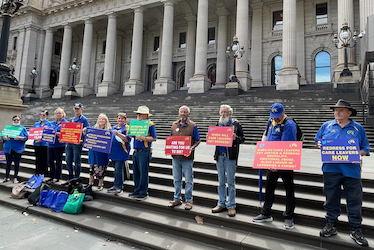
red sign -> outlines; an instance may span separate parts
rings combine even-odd
[[[262,169],[267,169],[274,168],[272,169],[293,170],[300,170],[301,161],[302,145],[302,141],[265,141],[263,142],[257,142],[256,151],[253,168]]]
[[[232,138],[234,131],[234,127],[218,127],[210,126],[208,130],[208,134],[207,136],[206,143],[207,145],[211,145],[227,147],[231,147],[232,145]]]
[[[61,125],[60,138],[60,142],[71,143],[75,144],[79,144],[80,142],[81,137],[81,133],[83,125],[82,123],[77,123],[63,122]]]
[[[165,142],[166,142],[165,147],[165,154],[168,155],[190,155],[191,151],[191,137],[189,136],[167,136]]]
[[[31,139],[36,140],[41,139],[44,128],[45,127],[40,127],[36,128],[30,128],[29,132],[29,136],[28,139]]]

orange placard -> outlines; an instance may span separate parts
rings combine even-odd
[[[83,124],[81,123],[77,123],[63,122],[61,125],[60,138],[60,142],[71,143],[75,144],[79,144],[80,143],[81,135]]]
[[[232,127],[226,127],[210,126],[208,130],[208,134],[207,136],[206,143],[207,145],[211,145],[227,147],[231,147],[232,145],[232,137],[234,132],[234,128]]]

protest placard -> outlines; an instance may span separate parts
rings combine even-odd
[[[168,155],[189,155],[191,150],[191,137],[189,136],[167,136],[165,142],[165,154]]]
[[[4,151],[0,151],[0,163],[6,163],[6,159],[5,152]]]
[[[112,140],[112,132],[107,130],[101,129],[87,128],[87,132],[85,138],[84,146],[85,148],[100,152],[109,154],[111,150]]]
[[[37,140],[42,138],[42,134],[44,129],[44,127],[39,127],[37,128],[30,128],[29,132],[29,136],[28,139],[33,140]]]
[[[226,127],[210,126],[208,130],[208,134],[207,136],[206,143],[207,145],[211,145],[227,147],[231,147],[232,145],[232,138],[234,131],[234,127]]]
[[[41,141],[53,144],[55,142],[56,136],[56,131],[54,129],[50,128],[44,128],[43,131],[41,139]]]
[[[342,139],[321,139],[321,154],[322,162],[327,163],[345,163],[360,162],[360,149],[359,144],[357,138],[346,138]]]
[[[83,124],[81,123],[75,123],[67,122],[63,122],[61,125],[60,137],[60,141],[63,142],[68,143],[79,144],[80,142],[81,135]]]
[[[150,120],[131,120],[129,128],[129,132],[128,134],[133,136],[138,135],[143,136],[147,136],[149,128]]]
[[[20,135],[21,132],[23,128],[21,127],[19,127],[8,125],[7,124],[1,133],[0,136],[9,136],[10,138],[14,138]]]

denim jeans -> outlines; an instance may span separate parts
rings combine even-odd
[[[143,149],[135,150],[133,154],[133,170],[134,190],[134,194],[138,194],[142,196],[144,196],[148,195],[148,186],[149,180],[148,176],[149,168],[149,164],[151,160],[152,156],[150,148],[145,148]]]
[[[328,222],[332,224],[336,224],[337,220],[341,213],[340,205],[341,195],[341,186],[343,186],[347,204],[347,212],[350,228],[357,228],[361,227],[362,217],[361,213],[362,199],[363,196],[362,191],[362,183],[360,179],[353,178],[349,177],[345,177],[342,173],[328,172],[323,172],[324,186],[323,191],[326,198],[324,205],[326,212],[326,218]]]
[[[81,159],[82,145],[72,144],[68,143],[65,150],[66,158],[66,164],[69,175],[68,180],[70,180],[74,178],[78,178],[80,177],[81,167]],[[73,168],[72,163],[73,165],[73,160],[75,164],[74,169]]]
[[[115,167],[114,174],[114,187],[117,189],[123,189],[124,175],[123,168],[124,170],[124,161],[112,161],[113,163],[114,169]]]
[[[218,155],[218,160],[216,164],[218,175],[219,186],[217,188],[219,196],[219,200],[217,204],[218,205],[224,208],[235,208],[236,206],[235,198],[236,194],[235,184],[236,162],[236,160],[230,160],[227,156]],[[227,191],[226,182],[228,186],[228,199],[226,200],[227,195]]]
[[[21,153],[17,153],[13,150],[11,150],[10,154],[6,153],[5,152],[6,160],[6,173],[5,178],[9,178],[11,166],[12,161],[14,161],[14,178],[17,178],[18,176],[19,169],[20,167]]]
[[[181,199],[182,179],[182,174],[184,174],[185,178],[185,202],[191,202],[193,199],[192,195],[193,187],[193,160],[179,159],[174,159],[172,160],[173,170],[174,186],[175,190],[174,199],[175,200],[177,201]]]

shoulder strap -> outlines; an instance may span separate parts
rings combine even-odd
[[[283,133],[284,127],[285,122],[286,124],[287,118],[286,116],[283,121],[280,125],[282,126],[280,127],[281,133]],[[292,118],[291,120],[293,120]]]
[[[269,118],[266,129],[265,136],[268,136],[268,131],[270,126],[271,120],[270,118]]]

